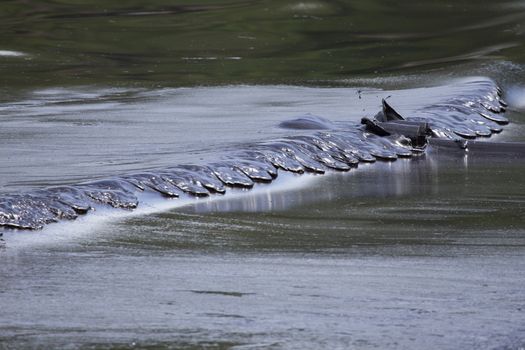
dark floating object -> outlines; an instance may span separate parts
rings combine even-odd
[[[300,129],[309,130],[307,129],[315,130],[330,129],[334,128],[334,124],[330,121],[324,118],[318,116],[310,115],[306,115],[298,118],[281,122],[279,125],[282,128],[296,129]]]
[[[376,115],[376,119],[383,122],[396,121],[403,121],[406,119],[403,117],[388,104],[385,99],[382,99],[382,112],[378,113],[378,115]]]
[[[39,229],[47,224],[64,220],[73,220],[99,206],[104,206],[132,210],[140,205],[138,195],[145,192],[154,193],[170,198],[185,196],[205,197],[214,194],[223,194],[233,187],[250,189],[258,182],[269,183],[275,179],[281,170],[300,174],[306,172],[322,174],[328,171],[349,171],[362,162],[373,162],[377,160],[394,161],[400,157],[411,157],[425,152],[427,144],[437,148],[454,149],[462,151],[485,152],[525,153],[525,144],[491,143],[465,140],[488,136],[503,131],[501,126],[510,122],[502,115],[507,105],[500,97],[501,91],[492,80],[484,79],[461,83],[462,93],[450,100],[424,107],[412,115],[402,116],[383,99],[382,110],[372,118],[364,117],[361,125],[339,125],[320,117],[309,115],[280,123],[281,127],[302,130],[322,130],[313,133],[253,144],[223,160],[203,165],[186,165],[115,177],[110,179],[69,186],[52,187],[28,193],[4,194],[0,199],[0,226],[15,229]]]

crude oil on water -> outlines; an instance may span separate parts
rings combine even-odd
[[[0,225],[0,349],[252,349],[346,349],[358,348],[521,349],[525,347],[525,165],[524,154],[476,153],[428,147],[421,156],[361,164],[349,171],[302,175],[281,171],[275,181],[204,198],[144,196],[135,211],[101,206],[79,219],[48,224],[38,230],[16,230]],[[525,2],[521,1],[326,1],[39,1],[10,0],[0,3],[0,187],[0,205],[13,195],[23,196],[48,188],[78,184],[188,164],[209,164],[254,144],[316,132],[281,128],[281,122],[303,116],[318,116],[339,125],[357,125],[363,117],[373,118],[385,97],[403,116],[411,117],[426,106],[461,97],[457,85],[490,78],[502,88],[509,124],[485,141],[525,143]]]

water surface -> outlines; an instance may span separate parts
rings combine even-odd
[[[348,173],[293,178],[235,196],[195,201],[181,207],[169,200],[163,209],[139,215],[101,213],[73,223],[52,225],[39,232],[5,232],[0,255],[0,348],[403,348],[520,348],[525,346],[525,221],[524,158],[505,156],[486,157],[433,151],[419,158],[362,166]],[[525,5],[520,1],[497,2],[371,1],[168,1],[12,1],[0,3],[0,101],[0,193],[20,192],[178,164],[212,159],[255,141],[281,137],[292,132],[276,127],[283,120],[308,113],[340,122],[356,122],[379,111],[381,98],[387,97],[405,115],[454,91],[440,87],[468,76],[488,76],[499,82],[510,105],[507,116],[512,122],[494,141],[524,141],[525,62],[523,32]]]

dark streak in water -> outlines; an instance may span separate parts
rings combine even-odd
[[[58,186],[27,193],[4,194],[0,201],[0,226],[17,229],[39,229],[47,224],[64,220],[73,220],[100,205],[129,210],[136,209],[140,205],[139,194],[147,192],[173,198],[188,196],[200,197],[226,193],[228,187],[251,188],[258,182],[272,182],[281,170],[296,173],[324,173],[328,171],[349,171],[361,162],[372,162],[376,160],[394,161],[399,157],[412,157],[423,153],[425,144],[418,132],[411,136],[414,125],[418,131],[424,124],[434,137],[455,140],[467,138],[487,137],[502,130],[500,125],[509,123],[507,119],[500,114],[505,111],[506,103],[500,99],[500,90],[491,79],[480,79],[451,85],[459,92],[454,98],[419,109],[414,115],[402,117],[385,105],[384,111],[379,113],[374,120],[364,119],[365,125],[336,125],[322,118],[310,117],[284,122],[283,126],[301,129],[324,129],[313,134],[297,135],[281,139],[251,144],[233,154],[228,155],[209,164],[185,165],[113,177],[108,179],[68,186]]]
[[[77,18],[100,17],[111,17],[134,16],[148,16],[171,15],[178,15],[187,13],[208,11],[222,9],[226,6],[200,5],[180,5],[178,6],[167,6],[161,9],[146,10],[142,7],[133,8],[129,8],[125,10],[115,11],[93,11],[87,12],[60,14],[50,15],[46,18],[55,19],[68,19]]]
[[[212,294],[226,296],[237,297],[241,297],[247,295],[252,295],[256,293],[245,293],[229,291],[218,291],[198,290],[191,290],[192,293],[199,294]]]

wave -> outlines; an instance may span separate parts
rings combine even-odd
[[[132,173],[71,185],[49,187],[27,192],[5,193],[0,199],[0,226],[9,229],[41,229],[47,224],[65,220],[72,220],[102,207],[131,211],[144,205],[144,198],[152,196],[183,199],[224,195],[232,189],[251,189],[259,183],[272,183],[282,172],[323,174],[332,171],[349,171],[364,162],[394,161],[400,157],[411,157],[423,154],[429,137],[458,141],[490,136],[501,131],[508,120],[502,115],[507,105],[501,98],[501,91],[494,81],[486,78],[474,78],[448,85],[450,96],[430,105],[423,106],[407,116],[399,115],[385,100],[382,109],[374,118],[363,118],[362,123],[333,123],[326,119],[310,116],[282,122],[281,127],[304,131],[304,135],[297,131],[291,136],[248,144],[211,162],[185,164]]]

